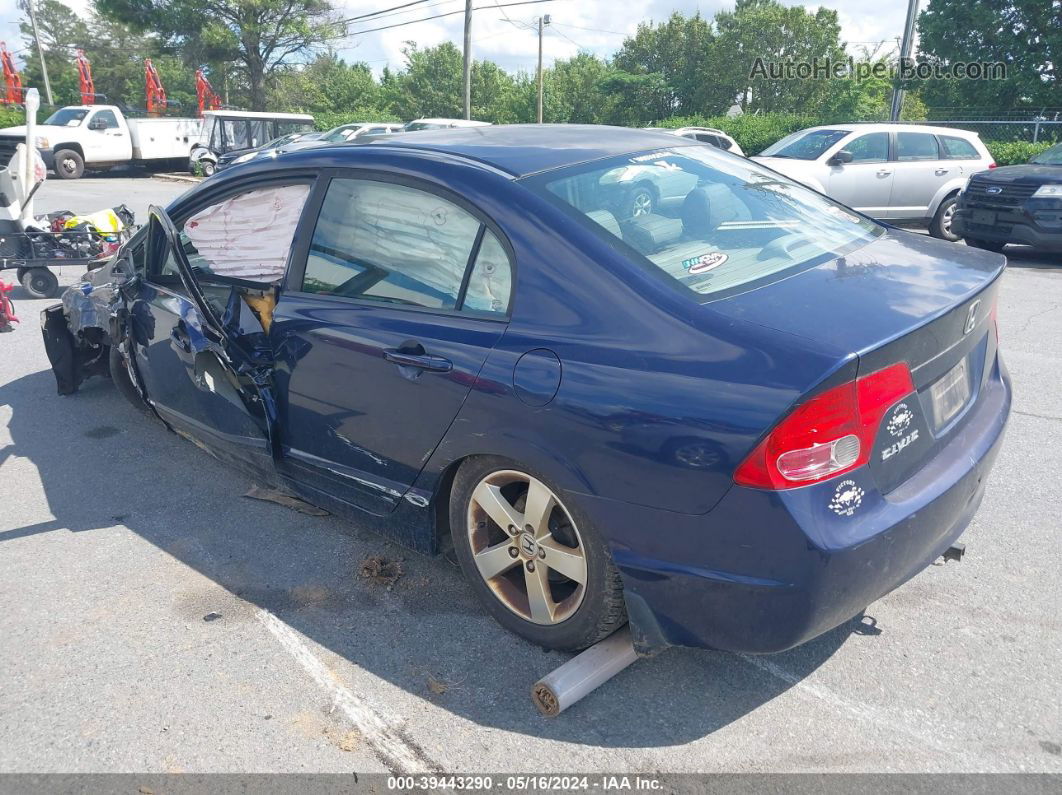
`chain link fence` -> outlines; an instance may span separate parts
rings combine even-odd
[[[988,141],[1037,143],[1052,144],[1062,142],[1062,107],[997,112],[943,107],[927,109],[927,124],[960,128],[978,133],[982,140]]]

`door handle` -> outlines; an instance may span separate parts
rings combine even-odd
[[[935,175],[942,175],[947,174],[949,170],[946,168],[939,168],[935,170]]]
[[[395,349],[384,350],[384,358],[391,362],[401,366],[411,367],[432,372],[449,372],[453,366],[451,361],[443,357],[433,355],[410,353]]]
[[[882,169],[878,171],[877,172],[877,176],[887,176],[892,174],[891,170]]]

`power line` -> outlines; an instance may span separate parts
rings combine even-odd
[[[438,0],[420,8],[405,8],[401,6],[394,7],[402,10],[385,9],[375,15],[366,15],[344,20],[341,20],[339,24],[346,24],[360,20],[367,16],[373,16],[372,22],[376,22],[382,19],[425,10],[450,3],[455,2],[455,0]],[[418,0],[418,2],[427,2],[427,0]]]
[[[424,3],[429,0],[414,0],[400,5],[387,8],[350,18],[342,21],[345,23],[353,22],[359,20],[387,14],[387,12],[395,11]]]
[[[556,24],[560,24],[564,27],[587,31],[627,36],[628,34],[624,32],[614,31],[595,28],[585,27],[574,25],[567,23],[554,23]]]
[[[346,37],[351,37],[413,24],[465,13],[463,9],[455,11],[444,13],[418,19],[348,33]],[[478,7],[471,9],[474,11],[498,9],[506,7],[519,6],[549,2],[554,2],[557,0],[521,0],[518,2],[511,2],[499,5]]]

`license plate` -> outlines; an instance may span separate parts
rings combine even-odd
[[[982,210],[973,210],[971,218],[973,224],[992,226],[996,224],[996,213],[992,211]]]
[[[939,429],[955,416],[966,403],[970,395],[970,386],[968,374],[967,360],[965,358],[930,387],[931,404],[933,413],[935,428]]]

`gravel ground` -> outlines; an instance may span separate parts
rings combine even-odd
[[[539,718],[529,699],[530,684],[566,659],[508,635],[479,609],[455,566],[402,551],[364,527],[242,498],[252,484],[137,412],[105,380],[93,379],[74,397],[58,398],[37,328],[37,313],[52,302],[14,295],[22,325],[0,339],[0,602],[0,771],[372,772],[386,769],[512,772],[1062,771],[1062,619],[1059,471],[1062,467],[1062,261],[1015,252],[1003,285],[1000,309],[1001,343],[1015,386],[1014,414],[983,505],[966,535],[966,560],[932,568],[868,608],[865,616],[789,653],[759,658],[676,649],[636,664],[557,720]],[[36,203],[38,212],[62,208],[87,211],[125,201],[143,221],[148,202],[166,203],[188,186],[149,178],[115,176],[45,184]],[[403,559],[404,574],[391,589],[358,576],[359,565],[370,554]]]

